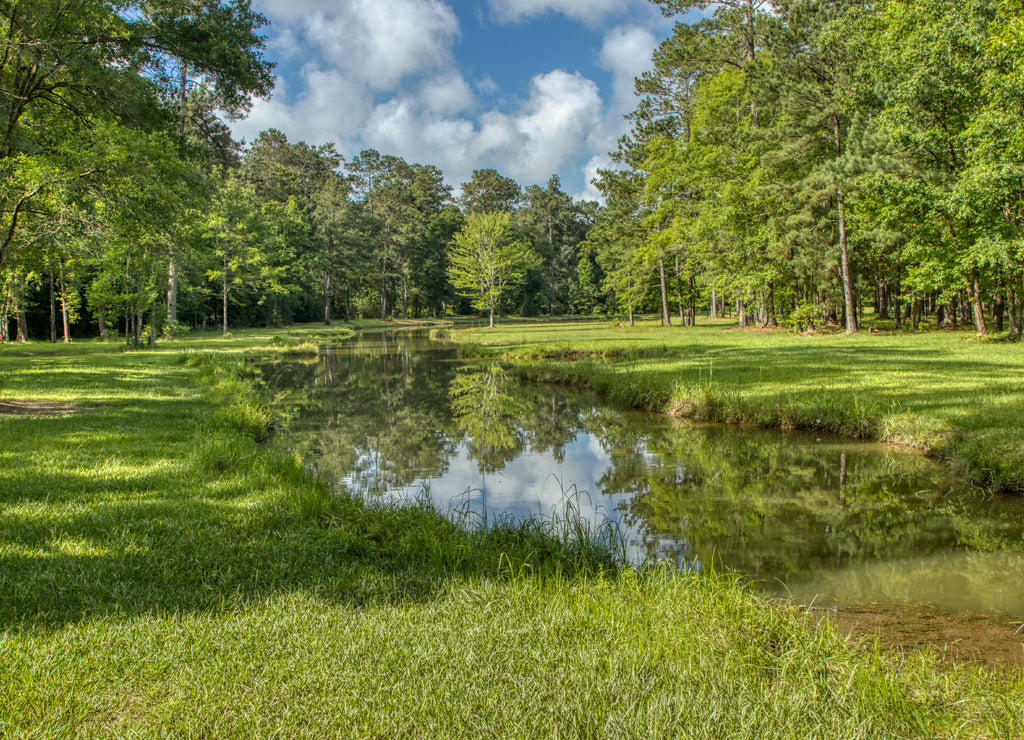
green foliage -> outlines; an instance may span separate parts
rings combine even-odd
[[[527,244],[514,239],[511,224],[511,214],[500,212],[473,213],[468,216],[462,230],[455,235],[450,248],[448,277],[457,292],[473,299],[474,307],[488,310],[492,327],[498,301],[508,288],[517,284],[528,271],[539,264],[539,258]]]

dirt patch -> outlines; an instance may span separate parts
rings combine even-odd
[[[870,605],[837,609],[817,608],[804,610],[810,616],[829,620],[841,634],[848,635],[853,641],[877,639],[885,650],[897,653],[913,650],[933,650],[946,665],[968,661],[981,664],[996,670],[1020,672],[1024,663],[1024,628],[1019,620],[978,613],[946,613],[928,604],[906,604],[897,606],[878,606]]]
[[[80,410],[80,408],[55,402],[37,401],[0,401],[0,416],[22,416],[49,417],[67,415]]]

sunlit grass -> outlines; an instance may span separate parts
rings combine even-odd
[[[592,321],[576,325],[542,324],[459,331],[453,335],[479,354],[499,355],[514,361],[525,379],[589,386],[621,403],[702,420],[787,428],[817,429],[912,445],[947,459],[982,484],[997,489],[1024,490],[1024,355],[1020,344],[979,342],[970,333],[937,331],[914,333],[803,336],[786,332],[741,330],[724,324],[665,329],[650,321],[631,329]]]
[[[1019,737],[1024,731],[1024,693],[1019,679],[968,666],[941,672],[927,656],[912,655],[899,667],[874,650],[850,647],[831,629],[818,629],[728,578],[619,571],[613,535],[574,518],[572,502],[550,519],[459,527],[425,504],[374,506],[329,492],[292,457],[263,443],[274,422],[271,407],[247,358],[269,347],[304,349],[316,327],[291,333],[265,331],[169,343],[155,351],[124,352],[114,344],[0,347],[0,402],[62,401],[66,414],[0,415],[0,737],[795,737]]]

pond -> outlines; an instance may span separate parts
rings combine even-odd
[[[460,362],[456,348],[417,332],[363,334],[339,345],[322,348],[319,357],[276,362],[263,367],[265,378],[280,395],[289,417],[279,438],[331,484],[369,499],[410,500],[427,495],[441,511],[479,522],[504,517],[550,516],[571,506],[595,523],[610,518],[626,533],[629,558],[635,561],[671,560],[680,568],[734,570],[750,575],[765,591],[815,605],[923,602],[951,611],[975,610],[1024,618],[1024,499],[981,494],[948,473],[942,466],[912,451],[826,435],[695,424],[612,406],[591,394],[564,388],[521,384],[500,365]]]

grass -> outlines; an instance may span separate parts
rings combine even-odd
[[[965,665],[940,671],[929,655],[912,655],[899,667],[871,646],[850,646],[830,628],[819,629],[728,578],[618,570],[612,538],[580,529],[569,504],[561,519],[459,528],[422,503],[401,507],[370,506],[346,496],[330,495],[295,459],[265,444],[274,416],[247,358],[283,347],[299,348],[320,330],[310,327],[281,332],[237,332],[230,339],[193,337],[151,351],[125,352],[110,344],[0,346],[0,400],[19,412],[0,414],[0,737],[936,737],[1019,737],[1024,731],[1024,688],[1020,678]]]
[[[970,333],[938,331],[878,334],[804,336],[781,331],[739,330],[721,321],[687,329],[665,329],[653,321],[641,322],[633,329],[590,320],[572,325],[519,325],[451,333],[472,353],[499,356],[513,362],[524,379],[590,387],[619,403],[701,420],[784,428],[817,429],[914,446],[944,459],[982,485],[994,490],[1024,492],[1024,352],[1020,344],[976,341]]]

